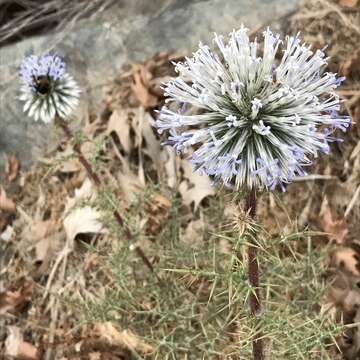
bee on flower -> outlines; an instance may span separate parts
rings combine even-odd
[[[217,50],[211,50],[209,46],[200,43],[199,48],[191,57],[174,65],[178,75],[163,86],[168,103],[175,102],[176,107],[164,106],[159,113],[156,124],[159,134],[166,130],[171,134],[166,143],[173,146],[177,152],[186,152],[190,146],[194,149],[190,158],[196,171],[212,176],[215,182],[221,182],[227,185],[234,183],[237,189],[244,186],[250,189],[254,187],[267,188],[273,190],[278,186],[282,189],[297,176],[305,176],[304,167],[310,165],[319,152],[328,153],[330,150],[329,143],[340,140],[335,133],[339,129],[345,133],[350,123],[350,118],[339,114],[340,100],[334,91],[344,79],[333,73],[322,71],[327,64],[324,52],[320,50],[312,51],[311,47],[300,43],[299,36],[287,37],[284,41],[268,29],[263,32],[263,47],[256,40],[250,42],[246,27],[242,26],[239,30],[231,32],[227,43],[223,36],[215,34],[214,40]],[[190,105],[199,110],[194,114],[188,115],[183,112],[184,107]]]
[[[40,56],[32,55],[25,58],[20,66],[19,75],[22,84],[19,99],[24,102],[24,111],[36,121],[40,120],[46,123],[51,122],[57,115],[63,118],[68,117],[78,105],[80,93],[80,89],[72,77],[66,71],[66,64],[58,55],[44,54]]]

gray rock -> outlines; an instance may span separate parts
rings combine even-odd
[[[25,167],[55,144],[52,127],[34,122],[22,114],[22,105],[16,100],[18,86],[17,79],[17,68],[25,54],[41,52],[54,49],[66,59],[71,72],[84,89],[83,105],[92,104],[95,108],[101,98],[101,87],[118,73],[124,64],[134,61],[141,61],[159,51],[177,50],[181,52],[190,52],[195,49],[199,41],[209,42],[213,32],[227,33],[243,23],[253,31],[271,22],[272,28],[281,22],[277,20],[296,10],[298,0],[153,0],[124,0],[118,3],[111,10],[101,15],[79,22],[71,31],[27,39],[21,42],[0,49],[0,167],[7,153],[16,153]]]

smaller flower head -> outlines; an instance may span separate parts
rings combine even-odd
[[[36,121],[40,120],[46,123],[51,122],[57,114],[62,117],[68,117],[78,105],[80,90],[73,78],[65,71],[65,62],[57,55],[44,54],[40,56],[32,55],[25,58],[20,66],[19,75],[22,85],[20,91],[20,100],[25,102],[24,107],[25,112]]]

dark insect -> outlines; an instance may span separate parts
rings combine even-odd
[[[41,95],[45,95],[49,93],[51,89],[51,81],[49,77],[50,76],[45,75],[43,76],[34,77],[35,87],[36,92]]]

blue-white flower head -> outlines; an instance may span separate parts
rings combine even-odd
[[[32,55],[25,58],[20,66],[19,75],[22,85],[20,91],[21,93],[19,99],[25,102],[24,107],[25,112],[36,121],[40,120],[46,123],[50,122],[54,119],[56,114],[64,118],[68,117],[78,105],[80,90],[78,86],[71,76],[66,71],[65,62],[57,55],[45,54],[40,56]]]
[[[334,135],[337,128],[345,132],[350,122],[350,117],[339,115],[340,101],[334,91],[344,78],[337,78],[336,74],[323,71],[327,60],[322,50],[311,51],[311,47],[300,43],[298,36],[285,38],[285,43],[268,29],[262,33],[264,40],[261,49],[256,39],[250,43],[246,28],[242,27],[238,30],[230,33],[228,41],[216,34],[214,40],[217,50],[213,51],[206,45],[200,44],[192,58],[186,58],[184,62],[177,63],[175,68],[179,75],[163,86],[168,103],[173,101],[181,106],[162,109],[156,122],[157,132],[170,131],[169,143],[179,152],[185,151],[189,147],[195,146],[190,160],[197,171],[213,176],[215,181],[221,181],[226,185],[234,182],[237,188],[244,187],[265,187],[272,190],[279,185],[281,189],[296,176],[304,176],[303,167],[310,164],[319,152],[329,153],[329,142],[340,140]],[[200,109],[195,115],[187,115],[183,113],[184,103]]]

